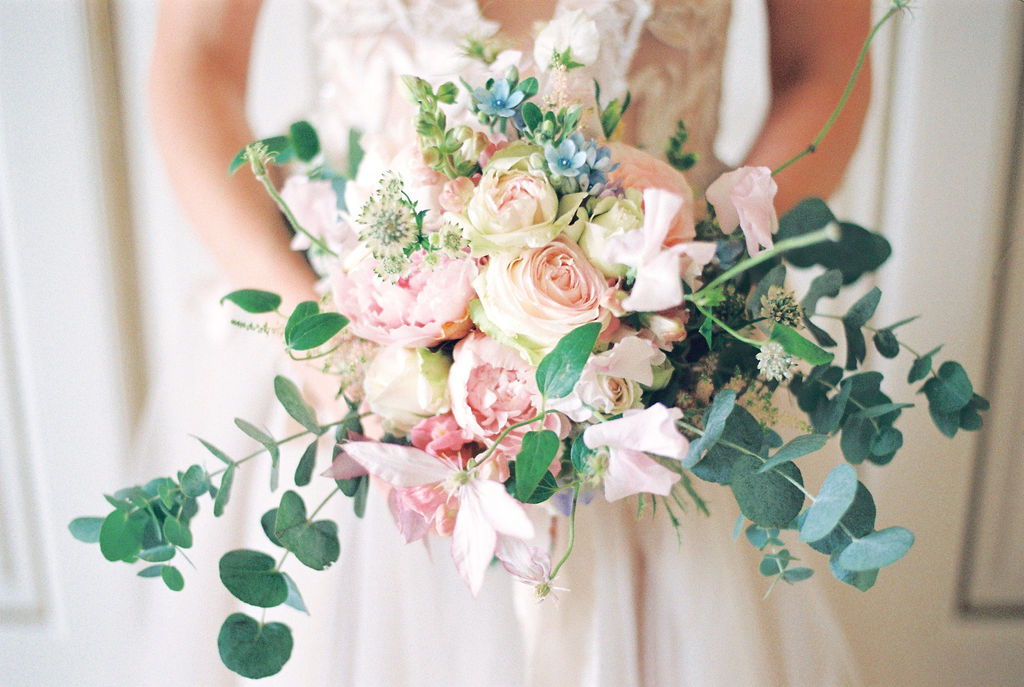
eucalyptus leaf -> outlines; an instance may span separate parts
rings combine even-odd
[[[955,361],[947,361],[940,366],[935,376],[927,380],[922,389],[928,399],[930,408],[939,413],[954,413],[958,412],[969,403],[974,394],[972,385],[963,367]]]
[[[761,311],[761,300],[762,296],[767,296],[770,287],[774,286],[783,287],[786,277],[786,268],[784,264],[780,263],[771,268],[758,283],[751,294],[747,307],[749,316],[756,319]]]
[[[806,517],[800,526],[799,540],[807,542],[817,541],[829,535],[839,524],[842,518],[853,503],[858,485],[856,469],[847,464],[841,464],[832,469],[826,478],[814,503],[808,508]]]
[[[295,491],[288,491],[283,494],[278,510],[275,525],[275,534],[287,550],[291,551],[302,563],[316,570],[325,569],[337,560],[340,553],[340,545],[337,535],[337,527],[335,523],[327,520],[314,522],[307,521],[305,505],[301,497]]]
[[[274,378],[275,395],[288,414],[301,425],[314,434],[318,436],[324,431],[317,422],[313,409],[304,401],[296,384],[284,376],[279,375]]]
[[[527,502],[556,457],[561,446],[561,442],[553,431],[544,429],[537,431],[530,431],[523,435],[521,448],[516,457],[516,489],[515,498],[521,502]]]
[[[731,413],[735,404],[736,396],[735,391],[731,389],[725,389],[717,393],[703,420],[704,430],[702,435],[690,443],[688,454],[681,464],[685,468],[691,468],[701,460],[703,454],[714,446],[725,430],[727,420]]]
[[[878,569],[859,571],[852,571],[841,567],[837,562],[840,554],[838,552],[830,557],[830,570],[837,579],[858,589],[865,592],[869,590],[875,583],[877,579],[878,573]]]
[[[188,526],[171,517],[169,517],[164,520],[162,529],[164,536],[169,543],[180,548],[191,548],[193,542],[193,538]]]
[[[847,570],[857,572],[878,569],[896,562],[910,549],[914,541],[914,535],[908,530],[901,527],[890,527],[885,529],[871,533],[853,541],[842,551],[837,560],[838,565]]]
[[[236,598],[250,605],[265,608],[275,607],[285,602],[289,593],[284,575],[277,570],[275,561],[271,556],[259,551],[241,549],[228,552],[222,556],[219,562],[219,573],[222,583]]]
[[[847,462],[855,465],[861,463],[871,456],[870,446],[876,431],[870,419],[852,416],[844,424],[841,432],[840,447]]]
[[[841,384],[839,392],[830,399],[824,399],[815,411],[810,414],[815,431],[824,434],[831,434],[839,428],[841,420],[845,413],[852,387],[850,383]]]
[[[536,380],[541,394],[547,398],[563,398],[571,392],[579,378],[601,331],[601,323],[593,322],[576,328],[561,338],[552,351],[541,360],[536,371]]]
[[[261,526],[265,534],[272,544],[279,547],[284,548],[283,545],[277,537],[274,530],[276,524],[277,508],[273,508],[264,513],[260,520]]]
[[[308,485],[311,481],[314,470],[318,445],[318,440],[314,439],[307,447],[303,453],[296,467],[294,478],[295,485],[301,487]]]
[[[869,447],[873,462],[877,462],[873,457],[883,457],[895,454],[903,446],[903,435],[899,430],[893,427],[882,427],[872,438]]]
[[[749,457],[743,450],[756,453],[760,450],[764,437],[764,432],[759,422],[742,405],[734,405],[727,419],[720,440],[709,449],[704,457],[690,469],[693,474],[703,480],[725,484],[729,483],[733,473],[733,465],[741,458]]]
[[[224,463],[229,465],[233,462],[225,453],[215,446],[200,437],[194,437],[199,441],[200,441],[209,452]]]
[[[276,311],[283,301],[277,293],[254,289],[243,289],[231,292],[222,298],[220,302],[228,301],[232,302],[246,312],[253,314],[260,314]]]
[[[226,469],[222,476],[221,480],[214,502],[214,507],[213,509],[215,517],[220,517],[223,513],[226,506],[230,498],[230,493],[236,467],[236,463],[231,463]]]
[[[286,573],[281,573],[285,580],[288,590],[288,596],[285,601],[285,605],[289,606],[299,611],[310,615],[299,590],[293,579]]]
[[[148,519],[137,513],[131,513],[121,510],[115,510],[104,519],[101,525],[99,535],[99,542],[102,555],[109,561],[132,561],[142,549],[143,532]]]
[[[281,623],[269,623],[264,625],[242,613],[234,613],[225,620],[218,635],[218,650],[224,665],[234,672],[251,679],[258,679],[278,673],[291,656],[293,641],[290,629]]]
[[[796,465],[791,462],[781,464],[765,474],[758,472],[762,461],[747,455],[739,455],[733,465],[730,483],[731,488],[744,516],[762,527],[787,527],[799,513],[804,501],[804,494],[801,489],[802,477]]]
[[[145,567],[137,573],[137,577],[150,578],[161,577],[164,566],[163,564],[158,564]]]
[[[154,547],[145,549],[138,553],[138,558],[145,561],[154,563],[170,561],[175,556],[176,550],[174,546],[168,545],[159,545]]]
[[[881,295],[881,291],[878,287],[874,287],[857,301],[842,318],[844,323],[857,328],[863,327],[870,319],[873,315],[880,301]]]
[[[915,360],[908,375],[908,383],[914,383],[927,377],[932,369],[932,362],[933,356],[941,350],[942,346],[939,346]]]
[[[879,234],[871,232],[853,223],[838,222],[840,239],[790,251],[786,255],[786,261],[795,266],[805,268],[819,265],[828,269],[835,269],[841,272],[844,284],[851,284],[865,273],[873,271],[883,264],[891,254],[891,247],[886,239]],[[780,218],[777,236],[778,241],[808,233],[838,221],[822,200],[809,197]]]
[[[74,538],[85,543],[98,543],[100,539],[100,535],[101,529],[104,519],[99,517],[80,517],[71,521],[68,526],[70,532]]]
[[[874,335],[873,342],[877,351],[884,357],[890,359],[895,358],[899,355],[900,349],[900,345],[898,340],[894,333],[889,329],[883,329],[877,331]]]
[[[365,514],[366,505],[369,492],[370,481],[368,476],[363,476],[357,480],[357,487],[353,497],[353,511],[357,518],[363,518]]]
[[[189,467],[182,476],[180,482],[181,491],[187,497],[192,498],[196,498],[206,493],[209,487],[209,482],[206,471],[201,465],[196,464]]]
[[[823,448],[828,439],[828,435],[820,434],[810,434],[796,437],[782,447],[758,469],[758,473],[764,473],[783,463],[789,462],[803,456],[817,451]]]
[[[829,533],[820,539],[807,542],[815,550],[828,555],[836,553],[846,547],[851,542],[850,533],[857,537],[861,537],[873,531],[875,522],[876,512],[875,504],[870,492],[862,483],[858,482],[853,501],[842,517],[839,524]]]
[[[841,270],[831,269],[814,278],[810,284],[807,292],[800,303],[808,317],[817,312],[817,303],[822,298],[835,298],[840,292],[843,282]]]
[[[804,567],[797,567],[795,568],[788,568],[782,575],[783,580],[789,583],[794,583],[808,579],[812,576],[814,571],[812,569]]]
[[[885,403],[862,409],[852,415],[860,418],[873,418],[878,417],[906,408],[914,407],[913,403]]]
[[[163,565],[161,568],[161,577],[166,586],[172,591],[181,591],[184,587],[185,582],[181,572],[175,566],[169,565]]]

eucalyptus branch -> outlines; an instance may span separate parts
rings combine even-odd
[[[874,26],[863,44],[852,74],[836,107],[816,138],[804,149],[794,156],[774,169],[771,174],[776,175],[805,156],[815,152],[845,106],[859,75],[867,56],[869,47],[881,27],[893,16],[898,12],[906,8],[907,4],[906,0],[894,0],[893,4],[888,11]]]
[[[687,296],[687,300],[697,303],[702,292],[711,290],[759,264],[791,250],[802,248],[826,241],[834,241],[837,237],[837,231],[834,226],[830,225],[821,229],[798,236],[786,239],[777,243],[772,248],[761,251],[758,255],[747,258],[721,274],[694,294]]]

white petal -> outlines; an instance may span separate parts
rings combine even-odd
[[[604,480],[604,493],[607,501],[612,501],[642,492],[663,495],[668,495],[673,485],[680,479],[680,475],[664,467],[642,452],[623,448],[613,448],[610,453],[608,467]]]
[[[689,443],[674,424],[682,415],[678,408],[668,408],[662,404],[658,403],[642,410],[628,411],[620,418],[593,425],[587,428],[584,433],[584,442],[590,449],[605,446],[648,452],[663,456],[682,460],[688,451]]]
[[[461,500],[452,536],[451,553],[457,570],[468,586],[474,597],[479,593],[486,570],[494,554],[497,534],[484,514],[480,499],[474,490],[464,487],[461,491]]]
[[[421,450],[412,447],[380,442],[367,441],[344,443],[344,451],[369,472],[394,487],[410,487],[439,482],[448,479],[456,470],[451,466]]]
[[[480,479],[474,479],[461,491],[464,499],[467,492],[473,493],[475,498],[479,500],[481,510],[489,523],[498,533],[522,539],[531,539],[534,535],[534,528],[521,503],[513,498],[506,490],[503,484],[492,480]]]

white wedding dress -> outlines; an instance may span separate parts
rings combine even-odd
[[[497,566],[490,570],[479,598],[473,599],[449,560],[448,540],[405,545],[379,493],[371,491],[367,516],[357,521],[346,499],[336,498],[322,515],[339,521],[342,558],[328,572],[314,573],[291,560],[285,570],[295,577],[313,614],[309,619],[289,609],[273,609],[266,618],[289,623],[295,635],[295,651],[282,672],[261,684],[354,687],[488,686],[493,687],[637,687],[765,685],[859,685],[844,641],[814,581],[791,587],[783,585],[762,601],[768,581],[757,573],[758,554],[746,542],[730,537],[738,511],[726,487],[697,484],[713,511],[709,518],[690,508],[676,534],[663,509],[638,519],[634,498],[607,505],[599,496],[579,513],[574,553],[557,579],[558,599],[534,603],[531,589],[514,581]],[[313,39],[319,52],[320,104],[315,118],[326,147],[336,156],[344,156],[349,127],[357,127],[374,143],[397,140],[409,130],[407,106],[395,93],[396,77],[409,72],[431,80],[449,79],[467,66],[454,47],[464,35],[492,36],[499,27],[484,17],[475,0],[313,0],[320,14]],[[597,21],[602,39],[599,61],[592,69],[606,99],[633,93],[626,139],[659,151],[682,117],[691,133],[690,146],[703,161],[688,177],[701,190],[719,169],[712,152],[730,0],[562,0],[551,5],[554,13],[580,7]],[[271,551],[258,528],[257,519],[279,497],[254,499],[237,483],[230,529],[246,527],[245,539],[222,538],[223,550],[245,546]],[[207,586],[212,609],[255,611],[229,599],[213,574],[195,583]],[[566,522],[537,514],[538,531],[551,531],[555,560],[565,549]],[[236,679],[223,668],[203,664],[201,684],[230,684]],[[213,644],[221,616],[204,617],[203,641]],[[265,383],[249,397],[270,396],[270,372]],[[265,490],[262,471],[251,481],[252,492]],[[245,408],[229,408],[228,412],[244,416]],[[254,400],[249,412],[264,412]],[[819,582],[838,584],[824,575]]]

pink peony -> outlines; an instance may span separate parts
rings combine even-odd
[[[773,247],[772,235],[778,231],[778,220],[773,202],[777,191],[777,186],[768,167],[742,167],[732,172],[725,173],[709,186],[706,193],[707,199],[713,206],[723,232],[730,233],[739,226],[744,234],[749,256],[757,255],[761,248]]]
[[[620,165],[608,175],[609,181],[619,180],[624,188],[635,188],[641,191],[649,189],[662,189],[680,197],[681,204],[672,217],[664,240],[665,246],[693,240],[696,236],[694,213],[693,192],[684,175],[667,163],[648,153],[626,144],[612,141],[607,144],[611,151],[612,160]]]
[[[436,267],[422,266],[424,251],[411,255],[413,272],[394,283],[382,280],[374,273],[375,261],[368,257],[347,273],[339,271],[331,277],[332,292],[339,311],[351,320],[351,331],[356,335],[382,345],[396,344],[407,347],[430,347],[442,341],[462,337],[472,326],[468,312],[468,303],[476,296],[471,285],[479,270],[471,259],[452,259],[440,254]]]

